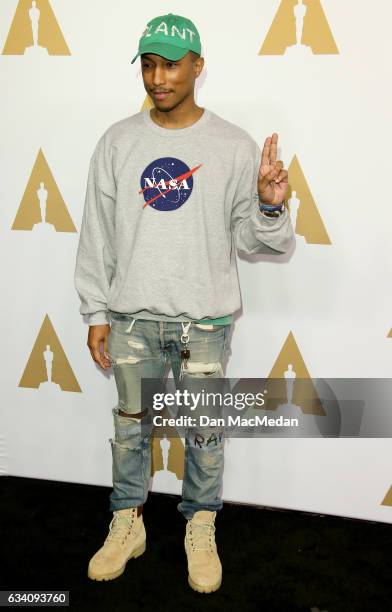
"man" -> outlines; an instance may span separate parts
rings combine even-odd
[[[155,106],[113,124],[101,137],[92,156],[75,271],[75,285],[82,301],[80,312],[89,316],[88,346],[94,361],[104,369],[113,366],[119,400],[113,411],[115,438],[111,441],[113,460],[113,491],[109,499],[113,517],[106,541],[89,562],[88,577],[97,580],[109,580],[121,575],[128,560],[143,553],[147,544],[142,512],[147,497],[151,465],[151,438],[143,433],[140,420],[145,412],[140,399],[141,378],[146,377],[161,379],[169,356],[176,385],[188,388],[203,380],[223,377],[222,362],[227,350],[233,314],[241,305],[235,250],[250,254],[262,253],[279,254],[287,251],[293,239],[293,231],[285,201],[289,175],[277,157],[277,133],[265,140],[262,156],[257,144],[246,131],[194,103],[194,82],[204,68],[199,33],[191,20],[171,13],[151,20],[140,38],[138,52],[132,62],[140,55],[143,83]],[[223,436],[216,428],[189,431],[185,440],[185,460],[182,499],[177,508],[187,520],[185,538],[189,585],[199,592],[213,592],[221,585],[222,569],[215,541],[215,516],[223,504],[220,496],[223,460]]]

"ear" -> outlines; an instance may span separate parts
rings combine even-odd
[[[204,66],[204,59],[203,57],[199,57],[195,62],[196,77],[198,77],[202,71]]]

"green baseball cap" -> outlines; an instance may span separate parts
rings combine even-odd
[[[140,38],[138,52],[131,62],[134,63],[138,56],[144,53],[150,53],[160,55],[170,60],[178,60],[185,56],[189,51],[193,51],[199,55],[201,54],[201,48],[200,37],[197,29],[191,20],[181,16],[170,13],[165,15],[156,17],[148,22],[147,25]]]

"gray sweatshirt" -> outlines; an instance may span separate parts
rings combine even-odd
[[[108,309],[141,318],[180,321],[222,317],[242,307],[236,260],[236,250],[246,254],[280,254],[286,252],[295,238],[288,210],[276,218],[266,217],[258,208],[257,180],[261,158],[260,148],[248,132],[205,108],[202,116],[189,127],[177,129],[162,128],[151,119],[150,108],[112,124],[99,139],[90,162],[85,202],[75,267],[75,286],[81,300],[80,313],[87,316],[90,326],[109,322]]]

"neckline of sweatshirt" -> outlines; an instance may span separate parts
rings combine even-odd
[[[210,119],[213,113],[209,109],[205,108],[203,113],[199,119],[189,126],[181,128],[166,128],[159,125],[152,120],[150,113],[150,107],[144,111],[143,116],[144,122],[146,126],[157,134],[165,138],[171,137],[176,138],[187,137],[204,128]]]

